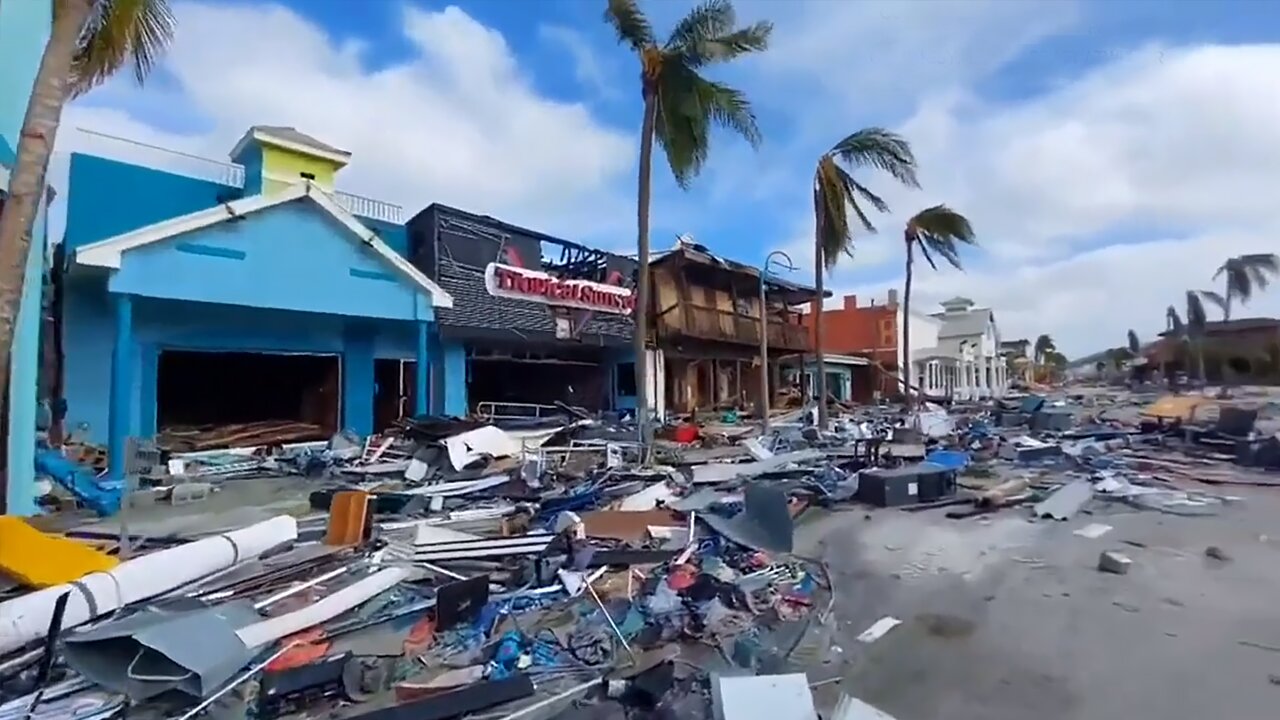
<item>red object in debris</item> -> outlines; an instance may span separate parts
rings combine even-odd
[[[688,588],[694,584],[697,572],[695,568],[689,565],[683,565],[673,568],[667,578],[667,582],[670,588],[678,592]]]
[[[684,424],[675,428],[672,436],[674,441],[686,444],[692,443],[698,440],[700,434],[698,426],[691,424]]]

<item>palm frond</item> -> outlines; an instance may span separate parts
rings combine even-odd
[[[72,65],[70,91],[73,97],[84,93],[100,84],[127,64],[132,64],[135,78],[140,83],[145,80],[173,39],[176,23],[167,0],[96,0],[92,13],[82,33]]]
[[[1127,343],[1129,351],[1135,356],[1139,355],[1141,351],[1141,343],[1135,331],[1130,329],[1127,334]]]
[[[651,23],[640,9],[636,0],[609,0],[604,15],[604,20],[614,28],[620,44],[627,44],[638,52],[655,45],[656,41]]]
[[[1199,291],[1195,291],[1199,296],[1201,298],[1209,301],[1219,308],[1225,310],[1227,303],[1227,298],[1220,294],[1214,291],[1201,290]]]
[[[823,252],[824,265],[828,270],[834,267],[841,253],[849,253],[852,246],[852,239],[849,218],[848,190],[844,180],[845,174],[830,156],[822,156],[815,171],[813,192],[814,196],[815,230]],[[867,226],[871,223],[861,214],[858,218]]]
[[[698,99],[698,105],[709,117],[711,124],[738,134],[754,148],[760,145],[762,138],[752,106],[744,93],[725,84],[696,77],[695,87]]]
[[[712,126],[718,126],[740,135],[754,147],[758,146],[762,138],[753,110],[744,93],[725,84],[705,79],[676,56],[666,56],[657,85],[656,100],[658,107],[655,126],[655,136],[663,148],[676,181],[683,188],[687,188],[695,176],[699,174],[708,156]]]
[[[737,28],[736,13],[730,0],[706,0],[693,9],[676,25],[664,46],[666,52],[681,56],[686,64],[695,69],[710,63],[729,61],[743,55],[767,49],[773,26],[768,22],[758,22],[742,28]]]
[[[957,269],[962,269],[959,253],[959,245],[976,245],[974,232],[970,222],[965,216],[944,205],[937,205],[921,211],[908,220],[906,228],[906,241],[918,243],[927,260],[933,265],[929,252],[940,256]]]
[[[881,128],[873,127],[860,130],[839,141],[829,152],[852,167],[873,167],[886,172],[908,187],[918,188],[919,184],[916,169],[916,159],[908,141],[896,133]]]

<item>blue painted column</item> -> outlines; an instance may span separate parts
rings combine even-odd
[[[446,415],[457,417],[465,417],[468,413],[466,349],[463,345],[455,343],[450,343],[442,345],[444,399],[443,410]]]
[[[417,417],[428,413],[428,401],[431,391],[430,382],[430,351],[431,323],[424,321],[417,321],[417,340],[415,360],[415,392],[414,413]]]
[[[111,298],[114,312],[114,331],[108,424],[109,479],[118,480],[124,478],[126,445],[133,409],[133,319],[132,296],[125,294],[113,294]]]
[[[373,433],[375,380],[374,371],[374,340],[372,328],[360,326],[348,326],[344,333],[344,347],[342,355],[342,427],[363,437]]]

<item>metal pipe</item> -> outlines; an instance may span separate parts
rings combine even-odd
[[[769,388],[768,339],[768,328],[766,288],[766,280],[769,273],[770,264],[775,261],[775,256],[784,260],[785,264],[780,264],[783,269],[794,272],[795,268],[788,254],[782,251],[773,251],[768,255],[760,272],[759,294],[760,306],[760,407],[762,426],[762,435],[767,435],[769,431],[769,415],[771,406]],[[801,378],[803,379],[803,363],[801,369]]]

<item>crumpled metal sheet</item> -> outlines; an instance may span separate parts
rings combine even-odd
[[[708,512],[697,516],[719,533],[735,543],[758,550],[775,553],[789,553],[793,551],[794,533],[794,522],[790,512],[787,495],[780,489],[768,486],[751,485],[746,488],[744,495],[744,510],[732,518],[727,518]]]
[[[1086,479],[1078,479],[1061,487],[1035,506],[1033,511],[1036,518],[1049,518],[1057,520],[1068,520],[1075,516],[1093,496],[1094,491],[1092,483]]]

